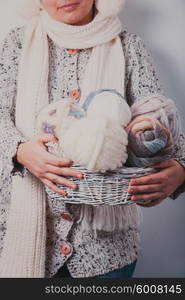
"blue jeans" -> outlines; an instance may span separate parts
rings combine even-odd
[[[136,265],[137,261],[136,259],[133,263],[127,265],[120,269],[115,270],[103,275],[96,276],[93,278],[131,278],[135,270]],[[69,272],[66,264],[63,265],[53,277],[54,278],[72,278],[72,277]]]

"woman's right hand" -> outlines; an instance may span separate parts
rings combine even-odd
[[[72,181],[65,178],[66,176],[75,177],[81,179],[83,178],[83,174],[81,172],[74,169],[70,168],[73,162],[66,158],[60,158],[48,152],[45,143],[52,142],[57,143],[58,141],[54,135],[50,134],[43,134],[41,135],[37,135],[32,138],[27,142],[21,143],[18,147],[16,158],[18,162],[25,166],[29,171],[43,182],[43,184],[55,192],[62,195],[67,195],[66,191],[56,186],[56,184],[60,184],[68,187],[72,189],[77,189],[77,185]]]

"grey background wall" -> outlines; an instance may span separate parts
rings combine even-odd
[[[136,33],[140,35],[153,56],[157,70],[159,74],[167,96],[175,100],[176,104],[180,111],[184,132],[185,130],[185,86],[184,82],[185,74],[185,42],[184,38],[185,18],[185,0],[127,0],[127,4],[124,13],[120,16],[128,31]],[[161,204],[155,207],[149,208],[143,208],[144,222],[141,229],[142,243],[142,253],[139,259],[134,277],[185,277],[185,271],[185,193],[176,200],[167,199]],[[6,34],[10,28],[23,23],[22,19],[14,19],[11,7],[17,2],[10,0],[0,0],[0,41]]]

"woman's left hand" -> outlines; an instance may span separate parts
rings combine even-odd
[[[176,160],[170,159],[157,164],[150,166],[154,168],[160,169],[157,173],[145,176],[131,180],[128,191],[132,195],[131,200],[138,201],[142,200],[147,201],[152,200],[151,203],[142,204],[138,203],[138,205],[145,207],[149,207],[157,205],[173,193],[185,180],[185,170]]]

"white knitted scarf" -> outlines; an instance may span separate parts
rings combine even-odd
[[[125,62],[121,42],[119,37],[122,27],[118,17],[114,16],[110,17],[105,17],[99,12],[95,17],[91,23],[81,26],[66,25],[51,18],[46,11],[41,11],[38,15],[32,18],[28,23],[26,27],[23,48],[19,66],[18,85],[18,90],[16,102],[16,126],[22,133],[26,137],[31,138],[37,133],[35,127],[35,117],[43,106],[48,105],[48,46],[47,35],[60,47],[80,49],[93,47],[92,53],[85,74],[83,85],[81,88],[82,92],[81,103],[89,93],[98,89],[103,88],[115,89],[122,94],[124,93],[124,84]],[[12,195],[3,250],[0,260],[0,277],[13,277],[36,278],[45,276],[46,229],[46,218],[45,209],[46,196],[43,184],[29,172],[24,178],[17,176],[13,176],[12,191]],[[129,207],[131,215],[137,219],[137,212],[136,205],[133,205],[133,215]],[[124,210],[127,214],[128,209]]]

